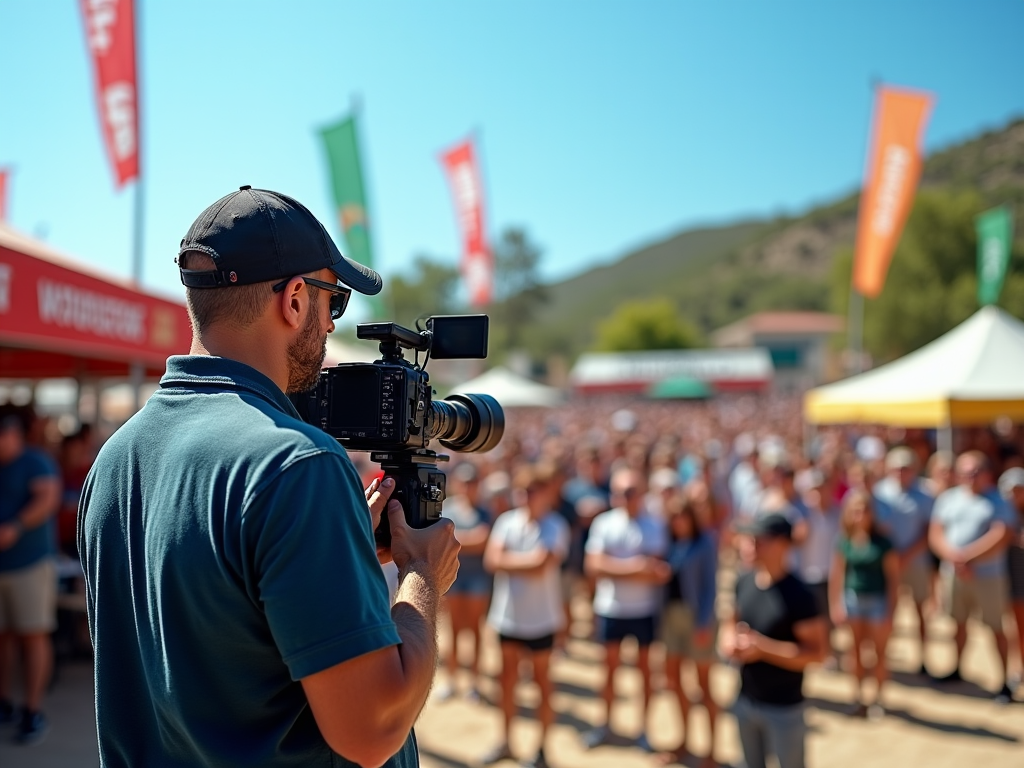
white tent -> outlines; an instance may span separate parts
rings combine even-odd
[[[1024,323],[996,307],[988,305],[958,326],[924,347],[878,369],[809,391],[805,397],[804,410],[806,419],[813,424],[871,423],[911,427],[946,427],[990,424],[1001,415],[1024,421]]]
[[[556,388],[540,384],[529,379],[518,375],[503,367],[496,367],[473,379],[458,385],[452,389],[452,393],[468,393],[485,394],[494,397],[503,408],[518,407],[554,407],[564,402],[564,393]]]

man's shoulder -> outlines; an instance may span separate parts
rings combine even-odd
[[[499,533],[515,528],[521,527],[524,517],[525,511],[521,508],[516,508],[505,511],[496,518],[492,527],[492,532]]]
[[[595,516],[592,525],[603,529],[612,528],[628,522],[628,516],[626,512],[623,508],[617,507],[605,511]]]
[[[48,476],[56,476],[58,473],[58,468],[56,463],[49,453],[33,446],[27,446],[19,460],[20,460],[32,475],[33,477]]]
[[[954,486],[936,495],[934,503],[934,510],[937,515],[941,516],[942,513],[946,513],[950,510],[962,507],[966,497],[963,490],[960,486]]]
[[[158,391],[145,407],[126,422],[106,443],[114,451],[153,438],[154,432],[159,431],[170,451],[180,447],[191,451],[210,440],[216,440],[216,452],[222,456],[256,454],[265,455],[268,447],[302,453],[319,450],[346,455],[336,440],[318,428],[273,406],[264,399],[245,392],[239,393],[229,392],[183,396]]]
[[[790,611],[796,615],[797,620],[804,618],[812,618],[819,615],[815,598],[808,586],[795,574],[791,573],[776,583]]]

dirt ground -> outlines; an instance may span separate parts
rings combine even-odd
[[[913,672],[920,664],[915,617],[908,606],[902,605],[887,656],[894,674],[885,691],[886,716],[877,722],[848,715],[854,684],[849,674],[816,668],[808,673],[804,689],[810,700],[808,754],[809,766],[871,766],[899,768],[922,765],[937,768],[1024,766],[1024,704],[998,705],[987,692],[997,690],[1000,676],[993,638],[984,626],[972,623],[962,671],[969,682],[941,686]],[[640,675],[632,666],[621,668],[617,678],[617,698],[612,718],[615,744],[586,751],[579,738],[601,716],[602,648],[585,637],[590,633],[585,608],[578,600],[573,613],[578,617],[565,655],[552,661],[556,723],[551,732],[546,756],[554,768],[652,768],[657,760],[631,743],[641,730],[639,710]],[[484,641],[482,703],[473,703],[460,696],[440,702],[433,692],[416,728],[424,768],[472,768],[500,737],[501,720],[495,676],[501,664],[495,636],[489,633]],[[656,676],[648,735],[654,748],[670,748],[679,742],[683,735],[675,700]],[[513,722],[512,750],[520,760],[533,754],[539,742],[539,725],[531,715],[538,695],[526,668],[516,694],[522,716]],[[930,623],[931,636],[926,661],[932,673],[943,675],[952,668],[953,624],[944,617]],[[741,756],[734,718],[725,711],[720,717],[715,756],[723,765],[741,764]],[[720,664],[712,669],[712,685],[717,701],[726,705],[734,699],[739,680],[734,669]],[[706,714],[697,706],[691,718],[693,751],[698,757],[707,754],[709,738]],[[459,678],[460,693],[468,687],[468,675],[464,671]],[[442,647],[450,647],[450,634],[442,632]],[[446,672],[439,671],[436,687],[447,680]],[[837,643],[844,647],[849,639],[837,632]],[[696,679],[686,679],[689,689],[696,690]],[[697,767],[699,760],[691,758],[686,764]],[[507,760],[497,766],[516,766]]]
[[[895,676],[886,693],[890,713],[877,723],[845,715],[853,691],[850,676],[814,669],[804,685],[813,705],[807,716],[810,727],[808,764],[814,768],[854,766],[953,768],[1015,768],[1024,766],[1024,704],[997,705],[985,691],[997,688],[998,672],[992,637],[982,626],[972,624],[963,670],[970,682],[941,688],[907,671],[918,667],[916,630],[908,611],[901,611],[889,655]],[[557,721],[550,736],[549,762],[556,768],[653,768],[656,760],[630,744],[640,729],[638,712],[639,676],[631,666],[620,670],[613,726],[619,736],[615,745],[584,752],[579,737],[599,717],[602,649],[587,639],[586,604],[576,606],[577,621],[567,655],[553,661]],[[90,664],[78,662],[62,665],[46,706],[53,727],[45,741],[28,749],[10,744],[11,728],[0,729],[0,768],[77,768],[97,765]],[[500,712],[494,705],[471,703],[460,697],[441,702],[432,695],[417,726],[423,768],[472,768],[500,736]],[[657,692],[653,701],[649,736],[655,747],[673,746],[682,736],[675,705],[666,692]],[[533,684],[523,682],[517,691],[523,714],[513,725],[513,748],[521,758],[535,751],[540,730],[529,714],[537,699]],[[933,623],[927,661],[932,671],[941,675],[951,668],[952,624],[942,618]],[[722,763],[737,764],[740,756],[734,721],[729,714],[721,715],[716,755]],[[483,682],[484,697],[494,703],[498,694],[493,678],[498,669],[497,643],[493,635],[486,636],[482,666],[491,677]],[[721,664],[713,669],[712,680],[718,702],[731,702],[737,683],[735,671]],[[703,756],[709,744],[704,711],[695,709],[693,751]],[[446,647],[451,639],[442,631],[442,645]],[[505,761],[498,768],[511,768],[516,763]],[[444,682],[447,674],[440,670],[437,681]]]

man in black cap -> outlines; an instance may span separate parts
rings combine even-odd
[[[159,391],[103,446],[83,490],[79,516],[79,548],[82,553],[96,666],[96,705],[101,766],[264,766],[419,765],[412,727],[429,691],[435,666],[437,602],[456,577],[458,547],[450,520],[420,531],[408,528],[389,478],[363,491],[354,466],[333,438],[301,421],[285,394],[305,390],[315,382],[324,358],[326,337],[346,307],[351,290],[374,295],[382,287],[377,273],[342,256],[316,217],[294,199],[245,186],[204,210],[181,243],[179,263],[194,334],[190,355],[170,357]],[[372,532],[386,503],[392,534],[390,550],[377,550]],[[379,563],[392,557],[399,568],[399,586],[393,608]]]
[[[828,632],[825,618],[820,615],[813,594],[788,570],[788,559],[793,527],[783,514],[770,513],[756,519],[743,530],[753,537],[755,568],[737,579],[734,615],[723,625],[720,643],[723,654],[739,663],[741,682],[740,693],[733,707],[747,768],[764,768],[768,751],[774,752],[781,768],[803,768],[806,727],[804,721],[803,672],[807,665],[825,659],[828,647]]]

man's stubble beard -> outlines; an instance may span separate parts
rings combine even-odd
[[[289,372],[289,378],[286,393],[290,394],[307,391],[316,385],[326,356],[326,346],[327,334],[319,335],[319,289],[310,291],[310,309],[306,322],[297,338],[290,344],[287,352]]]

